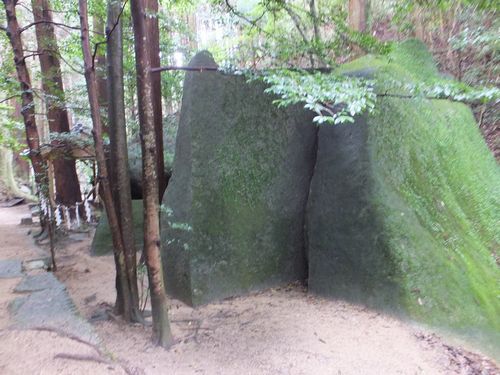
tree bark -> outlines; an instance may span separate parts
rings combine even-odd
[[[62,133],[70,131],[69,124],[68,114],[65,106],[65,97],[59,58],[58,57],[59,52],[56,37],[54,30],[53,21],[51,10],[48,0],[32,0],[32,4],[34,19],[36,23],[35,27],[42,78],[42,86],[45,96],[45,103],[48,123],[50,132]],[[81,201],[81,195],[79,183],[74,159],[58,158],[53,161],[55,181],[56,198],[56,202],[68,206],[74,206],[76,202]]]
[[[117,286],[120,290],[122,297],[121,303],[123,310],[123,316],[126,321],[131,321],[133,317],[133,310],[131,304],[131,293],[129,284],[127,278],[127,271],[123,240],[120,229],[120,224],[113,200],[111,188],[109,180],[102,137],[102,124],[101,122],[96,73],[92,63],[92,56],[90,47],[87,5],[87,0],[79,0],[79,8],[81,31],[81,38],[84,61],[85,77],[86,81],[93,126],[93,135],[95,150],[99,171],[99,180],[101,184],[101,189],[112,237],[115,260],[116,270],[119,282]]]
[[[6,12],[7,28],[7,35],[13,49],[17,78],[20,84],[21,92],[22,107],[21,112],[25,128],[27,144],[30,150],[29,155],[35,175],[35,180],[39,190],[46,184],[46,170],[44,161],[39,151],[40,141],[37,126],[36,127],[34,101],[30,76],[25,61],[23,46],[15,8],[16,0],[3,0]]]
[[[365,32],[367,24],[367,0],[349,0],[348,5],[348,26],[352,29],[359,32]]]
[[[157,177],[159,181],[159,200],[161,201],[162,197],[167,185],[167,179],[165,174],[163,144],[163,126],[162,103],[161,80],[161,74],[155,73],[152,79],[152,95],[151,99],[153,103],[154,120],[156,143],[157,146],[156,155]],[[146,32],[148,51],[151,67],[158,67],[161,65],[160,56],[160,45],[158,15],[159,6],[158,5],[158,0],[145,0],[145,6],[148,16],[145,20],[146,26]]]
[[[108,122],[105,115],[105,112],[109,103],[107,79],[107,68],[106,55],[101,44],[97,49],[94,62],[95,64],[98,93],[98,97],[100,109],[101,121],[103,128],[103,133],[109,134]],[[95,15],[93,17],[93,31],[100,34],[104,34],[105,30],[105,25],[102,17]]]
[[[106,31],[107,39],[107,69],[108,97],[113,98],[108,104],[108,128],[110,140],[110,162],[113,186],[113,193],[116,210],[119,216],[121,232],[124,244],[125,258],[127,265],[127,276],[130,287],[133,319],[137,321],[142,320],[139,308],[139,295],[137,285],[137,265],[132,215],[131,195],[127,143],[124,96],[123,63],[122,24],[120,19],[121,7],[120,1],[110,0],[108,4],[108,18]]]
[[[158,153],[157,142],[155,131],[152,78],[150,56],[147,44],[147,36],[145,4],[143,0],[131,0],[131,10],[133,22],[136,62],[138,103],[142,154],[143,172],[144,232],[144,248],[150,288],[153,323],[153,339],[159,346],[168,347],[173,343],[168,316],[168,310],[161,259],[160,246],[159,205],[159,186],[156,154]]]

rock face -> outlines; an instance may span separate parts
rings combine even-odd
[[[431,56],[419,41],[407,41],[396,48],[388,58],[367,56],[342,67],[344,72],[374,69],[374,78],[379,89],[395,95],[378,98],[374,112],[356,120],[355,124],[320,128],[318,135],[318,153],[306,212],[309,264],[309,291],[328,296],[346,299],[376,307],[404,312],[415,318],[466,336],[468,341],[480,341],[483,347],[498,352],[500,340],[500,302],[497,295],[500,271],[495,250],[500,242],[498,227],[500,220],[500,173],[493,157],[485,145],[469,108],[461,103],[419,97],[403,98],[397,94],[409,94],[402,89],[390,86],[395,79],[403,83],[436,85],[443,84]]]
[[[172,295],[194,305],[264,287],[301,279],[307,275],[304,248],[304,212],[315,155],[316,128],[311,125],[312,115],[298,106],[282,110],[272,104],[272,97],[263,93],[264,86],[257,83],[247,84],[243,77],[226,75],[216,72],[191,72],[186,74],[181,116],[177,139],[172,178],[163,200],[166,211],[162,216],[162,232],[163,254],[167,288]],[[190,66],[217,66],[207,52],[196,55]]]
[[[129,159],[129,169],[130,181],[131,195],[133,200],[142,200],[142,155],[141,150],[140,141],[128,145]],[[172,172],[171,166],[170,158],[165,158],[165,175],[167,179],[167,184]]]
[[[91,251],[92,255],[105,255],[113,253],[112,239],[108,221],[104,210],[97,226],[91,246]],[[132,200],[132,208],[134,232],[134,240],[137,251],[143,248],[143,204],[142,200]]]
[[[500,304],[495,286],[500,278],[498,265],[500,182],[498,167],[480,135],[470,109],[464,105],[444,100],[431,100],[420,97],[408,98],[403,85],[395,87],[392,82],[432,85],[443,81],[428,51],[418,41],[409,41],[394,49],[389,57],[366,56],[341,68],[339,73],[371,75],[379,90],[393,95],[378,98],[375,111],[358,118],[356,124],[314,127],[311,114],[298,107],[278,110],[260,83],[247,84],[242,77],[212,72],[191,72],[186,75],[182,108],[172,178],[163,201],[162,231],[163,257],[168,291],[174,296],[194,305],[259,288],[308,277],[308,285],[311,292],[405,313],[422,321],[467,335],[469,339],[489,340],[494,351],[500,341]],[[191,66],[215,66],[212,58],[203,52],[195,57]]]
[[[320,127],[318,134],[317,162],[311,183],[306,215],[309,263],[309,290],[313,292],[381,306],[394,306],[394,302],[400,297],[399,287],[391,278],[393,270],[392,259],[381,238],[381,223],[376,214],[373,199],[374,180],[371,174],[372,162],[367,142],[370,130],[367,123],[367,117],[357,118],[354,124]]]

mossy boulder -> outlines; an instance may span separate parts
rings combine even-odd
[[[142,200],[143,196],[142,189],[142,156],[141,147],[139,143],[135,143],[129,146],[129,170],[130,180],[131,196],[133,200]],[[171,155],[164,158],[165,166],[164,168],[167,184],[171,176],[172,170],[172,161],[173,157],[170,152],[168,153],[164,153],[164,155]]]
[[[374,112],[357,119],[355,124],[320,128],[316,169],[312,180],[307,212],[307,228],[309,263],[309,287],[312,292],[343,298],[375,306],[406,312],[422,321],[452,330],[491,344],[498,349],[500,345],[500,272],[498,261],[500,238],[500,178],[498,166],[484,143],[471,111],[466,105],[446,100],[435,100],[423,98],[379,97]],[[371,69],[378,86],[383,86],[394,80],[410,83],[436,83],[442,80],[430,55],[421,43],[413,40],[399,45],[387,58],[368,56],[342,67],[343,72]]]
[[[163,200],[162,229],[163,256],[167,289],[172,295],[193,305],[304,278],[306,271],[304,248],[304,209],[309,188],[309,181],[314,163],[315,128],[311,125],[312,115],[298,106],[282,110],[272,104],[273,98],[263,93],[264,86],[259,83],[247,84],[244,77],[223,74],[218,72],[191,72],[186,74],[180,122],[173,168],[173,175]],[[217,66],[207,52],[196,55],[190,66]]]
[[[113,254],[113,244],[109,224],[104,209],[95,231],[91,246],[91,254],[97,256]],[[132,209],[134,233],[134,240],[137,251],[143,248],[143,200],[132,200]]]
[[[262,84],[245,82],[244,78],[209,72],[187,74],[172,179],[165,196],[162,218],[162,243],[168,292],[194,305],[259,288],[306,277],[311,292],[341,298],[407,315],[435,326],[449,329],[490,345],[490,349],[500,349],[500,271],[498,263],[500,244],[500,174],[497,164],[484,143],[470,109],[457,102],[420,97],[408,98],[402,88],[393,88],[392,81],[414,84],[443,82],[431,57],[422,43],[413,40],[400,44],[386,57],[366,56],[341,67],[340,73],[371,76],[379,89],[391,88],[391,95],[378,97],[374,112],[356,118],[356,124],[314,127],[312,115],[298,106],[284,109],[274,107]],[[193,60],[193,66],[216,65],[205,53]]]

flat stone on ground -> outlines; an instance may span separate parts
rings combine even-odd
[[[44,273],[42,274],[32,275],[28,275],[24,277],[20,283],[14,288],[14,292],[18,293],[33,292],[54,288],[55,289],[65,288],[63,284],[58,281],[52,273]]]
[[[63,332],[67,334],[76,336],[84,340],[94,344],[99,344],[99,339],[90,324],[79,315],[63,284],[50,274],[45,274],[49,277],[39,279],[33,278],[27,280],[23,280],[18,286],[25,290],[33,288],[33,284],[38,280],[45,285],[46,289],[34,292],[25,296],[19,297],[12,301],[9,307],[14,323],[15,328],[25,329],[42,328]]]
[[[51,264],[51,260],[50,257],[43,257],[45,258],[32,259],[24,261],[22,265],[25,272],[26,271],[27,271],[39,269],[48,269],[50,264]]]
[[[23,276],[22,271],[21,260],[13,259],[11,260],[0,260],[0,278],[14,278]]]

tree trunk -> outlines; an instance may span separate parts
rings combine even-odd
[[[352,29],[359,32],[365,32],[367,24],[367,0],[349,0],[348,5],[348,26]]]
[[[86,81],[93,126],[93,135],[96,155],[99,171],[99,180],[101,184],[101,190],[111,232],[113,243],[113,247],[115,258],[116,270],[119,282],[117,286],[122,296],[121,302],[123,309],[123,313],[125,321],[131,321],[133,317],[133,310],[131,304],[131,293],[127,277],[127,270],[124,249],[123,239],[121,235],[120,226],[112,195],[111,187],[109,182],[102,135],[102,127],[98,97],[98,91],[96,73],[92,63],[92,56],[89,39],[89,32],[87,6],[87,0],[79,0],[79,8],[81,31],[81,38],[84,61],[85,77]]]
[[[157,176],[159,183],[159,196],[160,202],[167,185],[164,164],[163,141],[163,127],[162,104],[161,79],[161,73],[154,73],[152,80],[152,95],[151,99],[153,103],[154,120],[156,143],[156,156]],[[160,45],[158,15],[158,0],[145,0],[145,8],[148,15],[145,20],[146,26],[146,32],[148,51],[151,67],[158,67],[161,65],[160,58]]]
[[[6,12],[7,28],[7,35],[13,50],[17,76],[21,90],[22,107],[21,112],[25,128],[27,144],[30,150],[29,155],[35,175],[35,180],[39,190],[46,184],[46,171],[45,164],[39,149],[40,141],[35,119],[35,109],[30,76],[25,61],[21,36],[15,8],[16,0],[3,0]]]
[[[20,190],[16,182],[15,178],[14,167],[13,169],[14,161],[13,154],[12,150],[0,146],[0,178],[3,184],[7,191],[8,197],[21,197],[30,200],[35,201],[36,197],[33,196]]]
[[[124,96],[123,65],[122,24],[120,19],[121,5],[120,1],[110,0],[108,4],[108,20],[106,32],[107,38],[107,69],[108,97],[113,98],[108,104],[108,120],[111,151],[110,160],[115,207],[120,219],[120,227],[124,244],[125,258],[127,265],[128,281],[130,286],[132,311],[134,320],[138,321],[142,320],[139,308],[139,295],[137,285],[137,265],[132,215],[132,210],[127,145]],[[121,296],[116,299],[119,300]]]
[[[32,0],[33,13],[35,22],[41,22],[35,25],[40,65],[42,76],[42,86],[45,96],[45,103],[49,128],[50,132],[62,133],[70,131],[68,115],[65,105],[65,100],[61,69],[58,56],[59,52],[56,37],[54,30],[51,10],[48,0]],[[81,201],[81,195],[79,183],[74,159],[58,158],[53,161],[55,181],[56,198],[56,202],[68,206],[74,206],[76,202]]]
[[[153,340],[158,344],[164,347],[169,347],[173,342],[168,317],[168,310],[161,259],[160,246],[159,205],[159,189],[156,153],[158,153],[153,102],[153,93],[150,56],[147,45],[146,15],[144,0],[131,0],[131,10],[133,22],[135,45],[138,103],[142,153],[143,173],[142,177],[144,209],[144,249],[148,273],[151,297],[153,324]]]
[[[97,83],[99,104],[100,108],[101,122],[103,129],[103,133],[109,134],[108,123],[105,114],[109,102],[107,80],[107,68],[106,55],[103,47],[101,44],[97,49],[94,62],[95,66]],[[104,21],[102,17],[94,15],[93,18],[93,31],[100,34],[104,34],[105,30]]]

